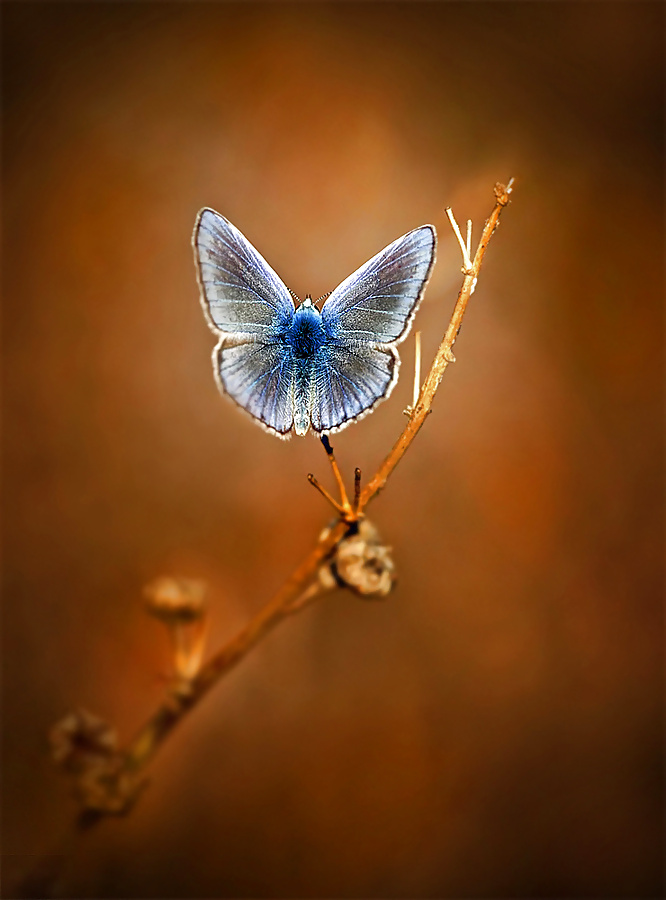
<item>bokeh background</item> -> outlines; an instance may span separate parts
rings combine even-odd
[[[142,609],[141,587],[162,573],[204,578],[211,584],[211,649],[231,637],[272,594],[311,545],[330,513],[305,480],[309,470],[330,479],[322,448],[311,438],[279,442],[218,396],[209,362],[214,340],[201,315],[189,242],[196,211],[212,205],[238,225],[300,296],[327,292],[388,241],[427,221],[440,235],[438,263],[418,319],[427,360],[433,355],[455,301],[461,261],[443,211],[448,205],[479,229],[493,205],[493,183],[517,177],[514,201],[503,215],[431,418],[370,513],[397,559],[400,583],[386,603],[365,603],[339,591],[282,626],[230,675],[167,743],[151,770],[151,785],[129,818],[105,823],[83,843],[63,891],[70,897],[642,897],[662,895],[662,468],[663,6],[658,3],[294,4],[9,3],[3,9],[5,575],[4,852],[15,869],[47,854],[75,811],[67,782],[49,760],[46,734],[52,722],[79,705],[101,715],[129,739],[161,698],[170,665],[165,633]],[[412,388],[413,342],[402,345],[403,378],[389,401],[333,442],[344,472],[375,469],[399,433]]]

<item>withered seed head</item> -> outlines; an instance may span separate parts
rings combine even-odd
[[[193,579],[168,577],[159,577],[144,588],[147,610],[152,615],[168,624],[179,622],[187,623],[196,621],[202,618],[206,609],[206,596],[207,586],[205,582]]]
[[[331,589],[337,585],[349,588],[360,596],[368,599],[386,597],[395,585],[395,567],[391,554],[391,548],[384,545],[375,526],[365,518],[359,523],[356,531],[348,535],[340,541],[332,558],[319,569],[319,580],[323,588]]]
[[[79,709],[69,713],[54,725],[48,733],[52,756],[56,763],[71,772],[80,772],[87,768],[93,759],[108,758],[115,753],[117,746],[117,736],[115,730],[105,721],[83,709]]]

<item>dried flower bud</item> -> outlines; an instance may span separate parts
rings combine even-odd
[[[128,812],[134,804],[140,791],[146,784],[145,778],[139,778],[125,769],[120,755],[105,759],[98,759],[90,764],[78,777],[75,787],[75,795],[85,809],[111,815],[122,815]]]
[[[81,709],[70,713],[53,726],[49,735],[53,759],[75,778],[74,794],[85,809],[104,814],[123,814],[130,809],[145,781],[137,777],[126,769],[124,756],[117,750],[117,734],[105,721]]]
[[[206,604],[205,596],[207,587],[205,582],[193,579],[166,577],[161,577],[152,582],[144,588],[147,609],[152,615],[168,624],[176,622],[193,622],[202,618],[205,612]]]
[[[365,598],[378,598],[388,596],[395,583],[395,567],[391,554],[391,549],[383,544],[376,528],[366,519],[362,519],[355,530],[340,541],[333,556],[319,571],[319,581],[323,588],[330,589],[336,586],[346,587]]]
[[[115,753],[117,745],[117,735],[108,723],[83,709],[79,709],[68,714],[53,726],[49,734],[52,756],[56,763],[72,773],[80,773],[89,766],[92,760],[107,759]]]

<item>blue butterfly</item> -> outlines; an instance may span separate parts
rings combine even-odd
[[[354,272],[329,295],[320,312],[309,296],[297,307],[280,277],[233,224],[213,210],[204,207],[197,216],[193,239],[202,304],[209,326],[220,337],[212,356],[217,385],[266,429],[281,438],[306,434],[310,428],[321,435],[338,431],[372,411],[377,404],[389,396],[397,380],[400,360],[395,346],[406,337],[434,263],[436,242],[435,228],[427,224],[400,237]]]

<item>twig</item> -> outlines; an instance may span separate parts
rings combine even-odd
[[[358,516],[361,493],[361,469],[357,467],[354,473],[354,492],[353,511],[356,519]]]
[[[409,414],[408,421],[402,433],[372,479],[361,489],[360,470],[356,469],[353,507],[349,502],[333,452],[327,439],[323,441],[342,498],[339,505],[312,475],[308,479],[334,506],[339,515],[338,522],[322,533],[314,547],[274,596],[235,637],[219,650],[188,682],[188,690],[170,692],[121,755],[121,766],[117,778],[138,778],[164,741],[190,710],[281,621],[306,606],[321,593],[316,584],[317,572],[349,532],[350,524],[358,520],[369,503],[382,489],[425,421],[446,368],[454,359],[452,351],[490,239],[496,227],[503,208],[508,204],[513,180],[507,186],[495,185],[495,206],[485,225],[473,260],[468,245],[472,234],[468,223],[466,246],[451,210],[446,210],[462,249],[464,278],[450,322],[425,381]],[[84,809],[78,819],[78,830],[86,830],[110,813],[110,809]],[[129,801],[123,813],[132,805]]]
[[[307,478],[310,484],[318,490],[321,494],[334,508],[339,515],[344,516],[344,509],[320,483],[312,473],[308,473]]]
[[[458,335],[469,299],[474,290],[476,282],[488,244],[499,220],[502,210],[509,202],[509,196],[512,190],[513,179],[505,186],[498,184],[494,188],[496,200],[495,206],[483,229],[482,235],[473,260],[467,269],[448,328],[438,350],[430,370],[421,390],[419,398],[402,433],[375,475],[362,491],[360,506],[360,511],[364,509],[377,493],[383,489],[391,473],[399,462],[424,423],[429,412],[437,390],[449,363],[455,361],[452,351],[453,346]],[[467,265],[466,248],[462,258]],[[461,248],[465,247],[461,238]],[[451,212],[450,219],[455,222]]]
[[[316,545],[268,604],[262,608],[244,628],[206,663],[191,682],[191,690],[188,696],[178,698],[177,703],[171,697],[161,704],[153,715],[138,733],[127,749],[125,757],[127,769],[134,773],[142,769],[152,757],[166,737],[182,719],[186,712],[199,702],[222,676],[236,665],[245,655],[283,619],[291,614],[293,603],[299,599],[315,576],[319,568],[348,530],[348,525],[340,520]]]
[[[421,332],[417,331],[415,334],[415,368],[414,373],[413,396],[412,409],[416,407],[420,391],[421,367]]]
[[[457,238],[462,252],[464,266],[462,271],[465,275],[472,271],[473,263],[470,257],[471,252],[470,247],[470,229],[468,220],[468,240],[466,244],[463,240],[458,224],[455,219],[451,208],[450,207],[445,210]]]
[[[343,479],[335,458],[333,449],[330,443],[327,435],[321,435],[321,442],[324,448],[331,466],[340,494],[341,499],[339,507],[341,510],[341,515],[344,520],[348,522],[355,522],[355,515],[353,511],[347,495]]]
[[[348,522],[341,520],[322,537],[269,603],[259,611],[240,633],[210,659],[193,680],[191,694],[176,707],[172,702],[165,702],[144,726],[127,749],[127,767],[134,771],[143,768],[167,736],[182,719],[186,712],[199,702],[216,682],[240,661],[272,628],[292,611],[291,606],[305,591],[320,567],[348,531]],[[502,210],[508,204],[512,181],[507,186],[495,185],[495,206],[485,225],[474,257],[465,275],[449,325],[420,393],[418,400],[402,433],[375,475],[360,492],[355,513],[360,514],[385,485],[390,475],[414,439],[428,415],[436,392],[452,356],[452,350],[490,239],[496,227]],[[341,494],[350,509],[343,482],[327,440],[324,445],[341,490]],[[318,487],[336,507],[335,501],[316,483]]]

